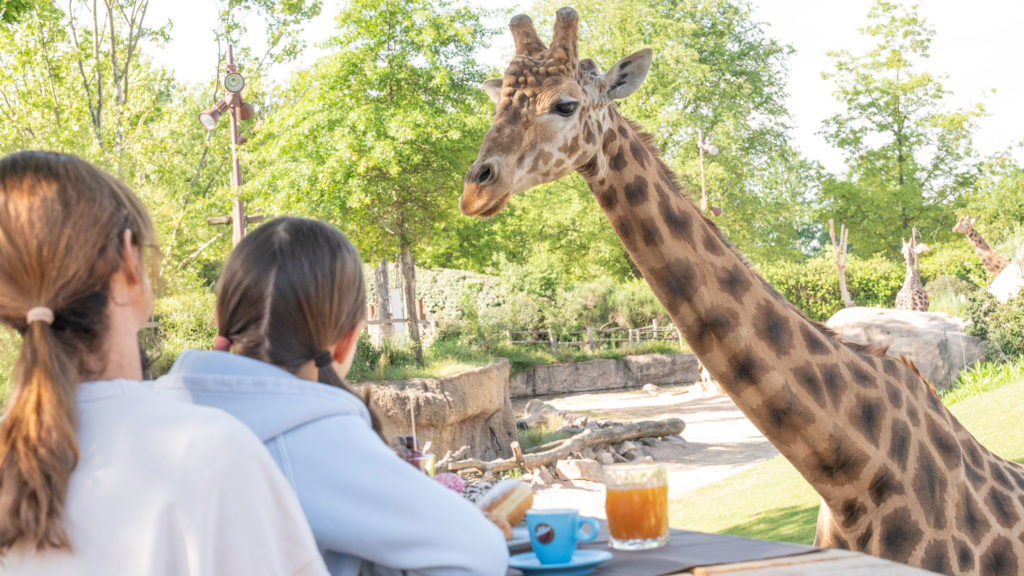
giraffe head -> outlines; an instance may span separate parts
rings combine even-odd
[[[956,233],[960,233],[965,234],[969,233],[972,229],[973,223],[973,219],[966,215],[960,217],[957,223],[953,228],[952,231]]]
[[[561,8],[557,13],[550,48],[540,40],[529,16],[515,15],[509,25],[514,37],[516,54],[502,78],[485,81],[483,88],[497,106],[491,125],[481,145],[479,156],[466,175],[460,210],[468,216],[490,217],[501,211],[512,194],[555,180],[586,166],[595,169],[608,109],[614,101],[633,93],[646,77],[653,56],[650,49],[641,50],[619,61],[604,75],[591,59],[578,59],[577,44],[578,14],[571,8]]]

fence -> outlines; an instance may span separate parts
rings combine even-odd
[[[386,337],[391,337],[403,342],[407,335],[405,327],[407,319],[401,318],[381,319],[371,319],[366,321],[366,329],[374,346],[380,346]],[[422,345],[427,345],[433,341],[437,334],[437,325],[434,319],[421,319],[417,321],[420,329],[420,337]],[[401,330],[396,330],[395,326],[401,326]]]
[[[549,345],[553,353],[557,354],[559,346],[581,346],[589,352],[593,352],[598,344],[607,344],[612,347],[617,343],[640,343],[645,340],[680,340],[680,335],[678,331],[673,325],[660,326],[655,319],[652,325],[636,328],[630,328],[616,327],[608,329],[597,329],[591,328],[567,333],[568,337],[584,337],[586,338],[559,340],[551,326],[541,330],[523,331],[505,331],[507,344],[518,345]],[[520,336],[528,337],[524,339],[513,338]]]

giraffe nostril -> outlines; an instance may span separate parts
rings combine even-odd
[[[477,184],[484,184],[491,180],[494,174],[489,165],[485,165],[481,166],[477,175],[476,180]]]

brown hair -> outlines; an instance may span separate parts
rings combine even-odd
[[[360,257],[356,249],[342,233],[328,224],[308,219],[285,217],[272,220],[246,236],[229,257],[216,287],[218,334],[230,339],[233,352],[272,364],[294,373],[311,360],[315,360],[366,318],[365,285]],[[317,362],[319,382],[352,391],[328,362]],[[379,431],[379,424],[374,412],[370,410],[375,430]]]
[[[131,229],[138,246],[153,246],[153,228],[141,203],[122,183],[84,161],[69,155],[41,152],[19,152],[0,159],[0,322],[20,332],[23,341],[15,369],[13,393],[0,426],[0,554],[22,541],[38,550],[71,547],[61,520],[69,479],[77,463],[75,385],[93,375],[86,361],[101,353],[108,324],[107,312],[110,278],[123,264],[122,244],[123,232]],[[52,324],[41,321],[27,322],[26,312],[40,306],[51,309],[54,316]]]

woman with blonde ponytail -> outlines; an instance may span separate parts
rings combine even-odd
[[[0,323],[21,334],[21,350],[16,365],[12,392],[0,422],[0,574],[37,575],[132,575],[323,574],[324,567],[295,497],[257,439],[240,424],[220,412],[170,401],[141,386],[142,369],[137,334],[152,312],[153,299],[145,261],[156,254],[153,227],[140,201],[120,182],[80,159],[56,153],[19,152],[0,159]]]
[[[332,576],[354,576],[386,569],[404,574],[505,576],[509,552],[502,532],[470,503],[399,458],[376,434],[370,410],[344,383],[366,315],[365,288],[359,253],[343,234],[325,223],[301,218],[278,218],[260,226],[244,238],[228,259],[216,287],[218,334],[213,351],[189,351],[181,354],[169,374],[155,382],[157,391],[208,406],[222,408],[249,426],[264,443],[296,491]]]

